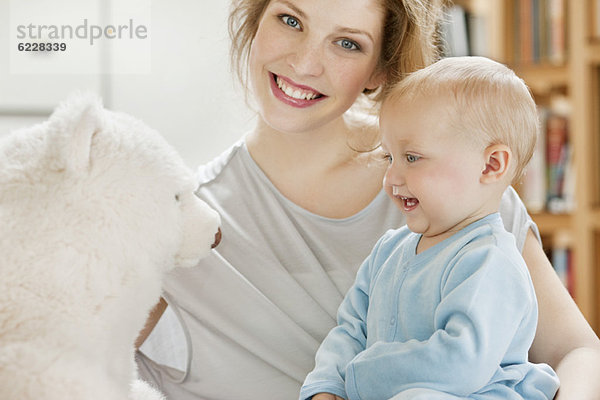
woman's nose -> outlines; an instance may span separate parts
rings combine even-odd
[[[313,76],[318,76],[323,73],[324,69],[323,60],[323,55],[320,46],[309,39],[299,42],[297,46],[288,57],[288,62],[298,75]]]

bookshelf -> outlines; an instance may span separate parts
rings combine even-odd
[[[544,112],[552,114],[556,112],[556,100],[569,105],[568,110],[559,112],[567,115],[569,156],[567,160],[569,196],[574,197],[574,203],[552,209],[547,202],[540,207],[539,200],[530,212],[540,229],[546,252],[553,264],[568,261],[570,269],[564,281],[579,307],[596,332],[600,334],[600,0],[456,0],[447,4],[464,8],[469,43],[473,36],[485,37],[489,47],[481,54],[481,46],[472,46],[470,54],[487,56],[510,66],[529,86],[537,103]],[[548,150],[545,146],[545,163],[542,173],[548,186]],[[526,198],[528,187],[518,187],[519,192]],[[564,266],[555,266],[559,275],[564,274]],[[541,133],[547,134],[545,127]]]

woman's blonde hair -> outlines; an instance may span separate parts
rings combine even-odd
[[[372,94],[371,98],[378,102],[388,87],[395,84],[408,74],[432,63],[439,58],[439,48],[440,41],[439,30],[442,13],[442,0],[380,0],[385,11],[381,54],[378,63],[376,72],[382,74],[383,80],[382,87],[374,90],[365,89],[364,94]],[[247,87],[247,66],[251,46],[258,29],[261,17],[271,0],[233,0],[229,20],[229,31],[232,42],[230,55],[232,65],[244,87]]]
[[[411,74],[386,92],[384,103],[391,103],[401,98],[410,100],[424,96],[434,98],[447,95],[450,112],[450,127],[460,134],[467,135],[469,139],[485,145],[500,144],[507,145],[511,150],[516,162],[513,166],[512,182],[520,180],[524,170],[533,153],[539,128],[539,121],[535,102],[525,82],[509,68],[502,64],[483,57],[449,57]]]

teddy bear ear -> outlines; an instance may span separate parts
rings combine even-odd
[[[101,99],[93,93],[82,93],[78,92],[71,95],[57,107],[48,120],[48,133],[46,137],[47,149],[47,155],[49,163],[49,168],[59,171],[67,170],[74,171],[86,170],[89,166],[92,141],[94,134],[102,129],[103,111]]]

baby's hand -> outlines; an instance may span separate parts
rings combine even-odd
[[[330,393],[320,393],[312,397],[312,400],[344,400],[344,399],[340,397]]]

